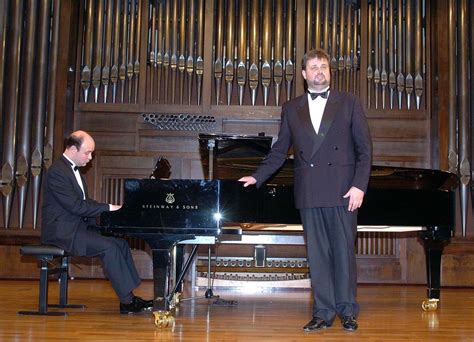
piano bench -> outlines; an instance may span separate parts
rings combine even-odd
[[[23,246],[19,249],[22,256],[33,256],[37,258],[40,263],[39,296],[39,304],[38,311],[19,311],[18,314],[23,315],[39,315],[62,316],[66,315],[66,312],[60,312],[56,311],[52,312],[48,311],[48,308],[84,308],[86,305],[75,305],[67,304],[68,286],[68,276],[70,256],[62,249],[58,247],[50,245],[31,245],[27,246]],[[48,285],[49,275],[58,274],[59,288],[59,304],[48,304]],[[60,263],[56,265],[51,262],[55,259],[60,259]]]

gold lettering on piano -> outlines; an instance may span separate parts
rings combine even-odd
[[[142,204],[142,209],[151,209],[172,210],[199,210],[199,206],[197,205],[191,205],[185,204],[181,205],[163,204]]]

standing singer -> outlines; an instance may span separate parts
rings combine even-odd
[[[352,94],[330,89],[330,57],[325,51],[317,49],[306,52],[302,60],[302,76],[306,81],[308,92],[285,103],[282,108],[281,124],[278,138],[268,155],[254,174],[239,179],[245,187],[254,184],[258,187],[274,174],[285,162],[289,149],[293,147],[294,159],[294,190],[295,206],[299,210],[304,229],[314,302],[312,319],[303,327],[304,331],[314,331],[331,327],[337,315],[340,316],[343,330],[354,331],[358,328],[357,318],[359,306],[356,300],[357,278],[356,269],[355,246],[357,230],[357,210],[362,204],[370,175],[372,152],[372,144],[368,126],[361,103],[357,97]]]

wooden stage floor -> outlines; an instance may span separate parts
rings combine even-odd
[[[358,295],[361,307],[358,332],[344,332],[338,319],[331,328],[319,332],[305,333],[301,328],[311,317],[311,295],[308,290],[242,291],[217,289],[213,292],[228,300],[237,300],[237,306],[212,306],[213,300],[183,301],[175,315],[175,326],[165,329],[155,328],[153,314],[119,315],[117,300],[108,282],[103,280],[71,280],[69,291],[69,302],[87,304],[87,309],[66,309],[70,313],[65,317],[27,316],[16,315],[18,310],[34,310],[37,306],[38,281],[26,281],[0,280],[0,341],[122,341],[272,341],[307,341],[311,340],[332,341],[474,341],[474,289],[464,289],[444,288],[438,311],[426,313],[421,310],[421,302],[425,295],[425,288],[421,286],[388,286],[360,285]],[[136,294],[149,299],[152,295],[152,281],[146,281],[137,289]],[[50,303],[57,301],[57,282],[52,282],[50,289]]]

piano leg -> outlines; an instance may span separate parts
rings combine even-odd
[[[170,285],[170,275],[172,267],[172,260],[171,255],[173,246],[163,242],[159,248],[152,248],[153,266],[154,290],[153,313],[155,317],[155,324],[159,327],[169,327],[174,321],[172,310],[174,307],[168,297]]]
[[[451,229],[444,227],[429,227],[426,231],[422,231],[420,236],[423,241],[425,252],[427,276],[427,292],[428,298],[422,304],[422,309],[425,311],[436,311],[440,296],[440,282],[441,260],[444,247],[449,241],[451,236]]]
[[[176,236],[168,235],[166,236],[154,236],[156,237],[145,236],[144,239],[150,247],[152,252],[153,266],[154,292],[153,309],[153,313],[155,317],[155,325],[159,327],[166,327],[171,326],[174,322],[173,311],[179,300],[179,295],[176,291],[177,286],[173,286],[172,281],[179,282],[182,276],[177,274],[182,272],[182,245],[175,249],[179,241],[193,238],[185,235]],[[178,266],[177,270],[173,268]],[[172,280],[172,272],[174,276]]]
[[[179,275],[181,275],[183,271],[184,257],[184,245],[179,245],[178,243],[175,248],[176,252],[175,267],[175,276],[174,278],[175,282],[174,284],[175,288],[174,292],[177,293],[182,293],[183,289],[182,282],[180,278],[178,282]]]

